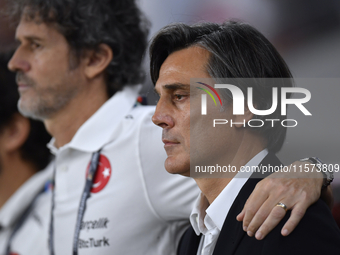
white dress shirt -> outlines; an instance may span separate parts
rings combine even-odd
[[[201,193],[196,200],[195,204],[190,216],[190,221],[194,230],[197,235],[203,234],[202,238],[201,238],[198,250],[197,255],[209,255],[213,254],[214,249],[225,220],[232,205],[238,194],[251,175],[252,171],[238,172],[235,176],[216,198],[210,206],[206,197]],[[266,149],[259,153],[248,162],[245,166],[257,166],[264,158],[268,154],[268,150]]]
[[[84,188],[86,173],[92,154],[102,148],[101,155],[106,158],[100,161],[101,170],[97,172],[98,179],[94,181],[93,190],[87,202],[79,238],[78,255],[96,254],[107,255],[162,255],[175,254],[180,237],[189,224],[188,219],[195,199],[199,191],[192,179],[170,174],[165,171],[164,164],[166,156],[161,139],[161,129],[150,121],[155,109],[154,106],[139,106],[134,107],[138,93],[138,87],[126,87],[111,98],[89,119],[81,126],[71,141],[60,148],[55,148],[53,138],[49,146],[55,157],[56,176],[54,220],[54,246],[56,255],[71,255],[77,215],[80,199]]]

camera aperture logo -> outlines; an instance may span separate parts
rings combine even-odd
[[[201,106],[201,113],[202,115],[206,115],[207,113],[207,96],[206,94],[202,94],[201,97],[202,101]],[[211,86],[207,84],[200,82],[196,82],[198,83],[205,86],[215,93],[215,94],[218,98],[221,105],[222,107],[222,102],[220,97],[216,90]],[[210,95],[210,96],[213,100],[215,104],[216,107],[217,105],[216,101],[213,95],[207,90],[203,88],[197,87],[195,87],[204,91],[208,94]]]
[[[287,105],[294,105],[306,116],[310,116],[312,115],[303,104],[307,103],[311,99],[311,95],[310,91],[304,88],[292,87],[281,87],[281,97],[278,96],[278,87],[272,87],[272,106],[268,109],[263,110],[256,109],[253,103],[253,87],[247,87],[247,100],[245,100],[245,96],[240,88],[231,84],[215,84],[214,88],[207,84],[198,81],[197,83],[205,86],[211,90],[218,98],[222,107],[222,101],[215,88],[222,89],[228,89],[232,96],[233,115],[244,115],[245,111],[245,104],[247,101],[247,106],[250,112],[258,116],[265,116],[270,115],[277,110],[279,98],[281,102],[281,115],[286,117],[287,111]],[[252,119],[248,121],[244,120],[242,124],[245,128],[246,126],[253,127],[260,127],[264,126],[265,122],[271,122],[272,128],[277,121],[284,127],[296,127],[298,123],[296,119]],[[207,94],[201,94],[201,115],[207,115]],[[231,128],[235,124],[232,120],[222,119],[213,119],[213,128],[217,125],[224,125],[230,123]],[[304,94],[304,98],[289,98],[288,94],[292,93],[297,93]],[[200,87],[196,87],[210,95],[217,107],[217,104],[215,99],[211,92],[206,89]]]

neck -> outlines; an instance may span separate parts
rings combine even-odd
[[[13,152],[4,159],[3,158],[1,162],[0,181],[0,209],[4,205],[9,198],[13,195],[18,188],[28,180],[31,176],[35,174],[37,170],[32,164],[22,160],[21,156],[19,152]]]
[[[195,180],[198,186],[204,195],[207,199],[210,205],[217,197],[228,184],[232,179],[233,178],[197,178]]]
[[[255,134],[250,133],[246,132],[239,145],[233,148],[237,148],[232,156],[226,157],[224,158],[233,158],[228,162],[222,160],[223,163],[219,165],[226,165],[235,166],[238,171],[234,173],[230,173],[225,177],[229,178],[199,178],[195,179],[198,186],[207,199],[210,205],[212,203],[238,172],[242,166],[246,165],[250,160],[265,148],[265,144],[262,139]]]
[[[108,99],[106,88],[104,82],[88,86],[89,89],[80,93],[70,101],[68,105],[58,112],[51,118],[45,120],[44,122],[45,126],[48,131],[55,139],[55,145],[57,148],[61,147],[70,142],[78,130]]]

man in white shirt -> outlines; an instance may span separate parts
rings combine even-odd
[[[279,234],[284,223],[281,223],[265,238],[260,241],[246,234],[236,217],[259,180],[269,175],[271,171],[264,171],[265,168],[280,168],[282,164],[274,154],[282,148],[287,128],[279,124],[264,124],[259,127],[249,120],[274,119],[279,123],[284,119],[280,107],[268,114],[254,114],[249,105],[245,108],[243,99],[236,110],[245,109],[234,115],[235,101],[239,99],[242,92],[247,95],[247,87],[251,87],[254,94],[252,98],[257,112],[269,109],[273,105],[272,92],[274,86],[278,89],[292,87],[291,74],[285,62],[270,42],[259,32],[247,24],[236,22],[227,22],[222,24],[202,23],[197,25],[173,24],[162,29],[155,37],[150,48],[152,80],[155,84],[155,90],[160,96],[153,119],[154,123],[163,129],[162,139],[168,156],[165,162],[165,168],[170,173],[193,177],[202,193],[195,202],[190,218],[192,227],[187,230],[180,243],[178,255],[245,254],[338,254],[340,247],[340,233],[326,204],[320,200],[309,208],[297,228],[287,238]],[[291,213],[287,211],[286,201],[278,201],[273,207],[280,213],[286,214],[284,220],[288,219]],[[221,102],[218,108],[213,100],[208,101],[201,92],[210,93],[206,88],[212,90]],[[214,176],[204,170],[210,166],[226,170]],[[217,119],[220,122],[226,119],[230,121],[230,125],[213,125]],[[220,88],[227,87],[232,91],[232,95],[221,89],[214,90],[214,82]],[[197,167],[203,170],[197,174]],[[249,79],[235,79],[240,77]]]
[[[7,64],[11,54],[2,53],[0,56],[0,255],[16,254],[25,255],[32,254],[43,255],[47,245],[45,241],[48,227],[48,220],[44,215],[49,214],[50,206],[50,197],[46,183],[52,178],[52,173],[51,168],[47,167],[51,156],[46,145],[50,138],[43,125],[43,123],[29,119],[21,115],[17,109],[17,101],[19,97],[15,80],[15,75],[7,69]]]
[[[143,21],[143,17],[133,0],[117,1],[65,1],[11,1],[11,14],[19,19],[15,37],[20,43],[8,65],[11,71],[16,71],[20,97],[18,104],[21,113],[43,121],[48,131],[54,137],[48,145],[55,158],[53,163],[55,184],[52,196],[52,214],[45,217],[51,218],[51,225],[48,233],[50,252],[46,249],[45,253],[68,255],[69,254],[174,254],[180,238],[189,223],[187,219],[198,190],[194,182],[179,176],[171,176],[163,169],[165,154],[159,139],[161,132],[150,120],[155,108],[137,104],[137,98],[143,76],[141,62],[147,43],[147,29]],[[98,166],[96,174],[91,174],[92,169],[89,165],[92,160]],[[84,191],[90,177],[94,176],[89,191]],[[96,162],[95,156],[101,154]]]

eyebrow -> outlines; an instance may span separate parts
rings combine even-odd
[[[23,38],[27,40],[32,42],[33,41],[41,41],[39,42],[43,41],[43,39],[35,36],[23,36]],[[17,37],[14,39],[19,42],[20,42],[20,39]]]
[[[187,89],[187,91],[190,87],[190,84],[176,83],[172,83],[174,84],[168,84],[164,85],[164,88],[167,90],[174,91],[172,90],[183,89]],[[159,93],[156,88],[154,88],[154,92],[159,95]]]

